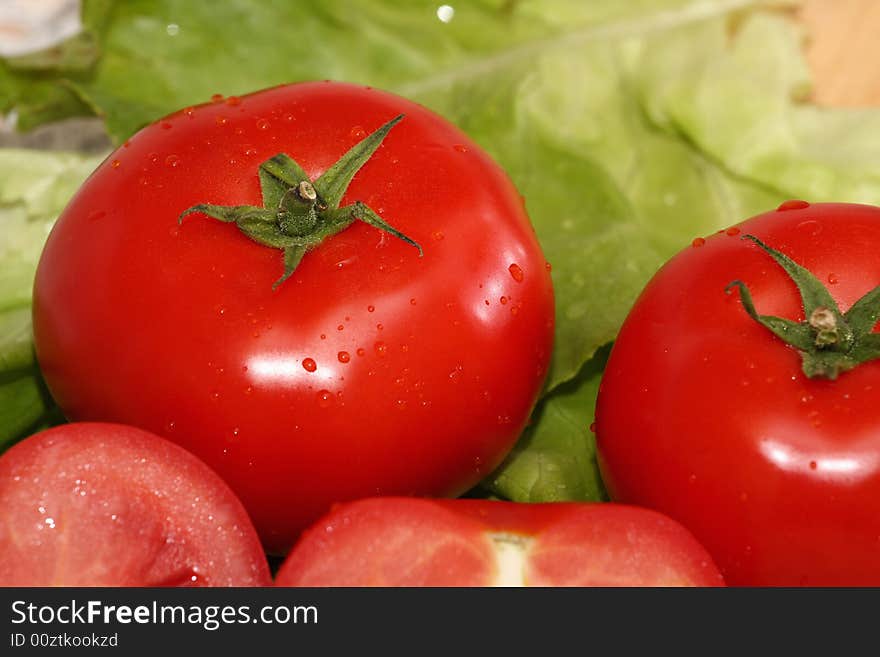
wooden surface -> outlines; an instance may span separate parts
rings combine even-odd
[[[798,19],[805,25],[807,32],[806,55],[814,77],[814,91],[811,99],[819,105],[845,107],[880,106],[880,0],[807,0],[798,14]]]

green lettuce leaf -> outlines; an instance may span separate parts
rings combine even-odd
[[[19,149],[0,149],[0,252],[0,450],[40,427],[62,419],[42,381],[33,351],[30,304],[34,273],[46,237],[55,219],[82,182],[97,165],[100,157]]]

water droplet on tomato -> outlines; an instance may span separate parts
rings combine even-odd
[[[695,248],[697,248],[701,247],[706,243],[705,239],[701,237],[697,237],[692,241],[691,246]]]
[[[224,116],[219,116],[215,117],[215,123],[219,126],[224,126],[227,122],[227,118]]]
[[[797,226],[798,229],[805,232],[814,237],[819,235],[822,231],[822,225],[818,221],[812,220],[805,220],[807,221],[800,222]]]
[[[374,345],[375,350],[378,355],[383,356],[387,353],[387,345],[381,341],[377,341]]]
[[[210,101],[216,103],[222,101],[224,97],[223,94],[216,93],[212,95],[211,94]]]
[[[417,304],[417,300],[414,298],[410,298],[410,304],[414,306]]]
[[[358,348],[356,351],[356,355],[360,357],[363,357],[365,354],[366,353],[364,348]]]
[[[375,307],[372,305],[368,305],[367,307],[367,311],[372,313],[373,311],[374,313]]]
[[[251,386],[247,386],[244,390],[245,395],[248,395],[252,394],[253,390],[253,387]]]
[[[359,140],[365,138],[367,133],[361,125],[356,125],[351,128],[350,133],[351,137]]]
[[[837,275],[833,273],[829,273],[827,279],[828,283],[832,285],[836,285],[839,281]]]
[[[252,156],[257,154],[258,153],[257,149],[251,146],[245,146],[243,150],[244,155],[247,156]]]
[[[305,370],[309,372],[313,372],[317,370],[317,365],[314,359],[310,358],[306,358],[302,361],[302,365]]]
[[[268,130],[270,127],[270,122],[264,118],[256,120],[256,127],[260,130]]]
[[[319,336],[321,340],[326,340],[326,334],[322,334]]]
[[[130,140],[127,140],[123,143],[123,147],[126,148],[130,148],[131,144]]]
[[[809,465],[810,469],[815,470],[817,469],[817,463],[815,460],[811,460],[809,463]]]
[[[462,153],[466,153],[468,149],[464,145],[460,144],[455,144],[454,146],[453,144],[453,149],[457,152]]]
[[[497,416],[496,420],[499,425],[503,425],[508,424],[511,422],[511,418],[507,415],[500,415],[498,416]]]
[[[383,324],[380,323],[376,325],[377,330],[382,331],[384,327]]]
[[[196,108],[192,106],[191,106],[184,108],[183,112],[187,117],[192,118],[193,118],[195,114]]]
[[[111,162],[111,164],[112,168],[116,169],[117,167],[118,169],[121,164],[120,160],[116,159]]]
[[[218,391],[215,391],[211,392],[210,396],[213,401],[218,401],[220,398],[220,394]]]
[[[344,363],[348,363],[350,360],[350,354],[346,351],[340,351],[337,355],[339,362]]]
[[[339,324],[337,327],[337,331],[342,331],[344,330],[344,326],[343,324]]]
[[[172,124],[166,121],[167,122],[162,122],[160,125],[163,130],[169,130],[173,127]]]
[[[444,233],[438,230],[432,233],[432,238],[436,241],[440,241],[444,239]]]
[[[739,228],[735,226],[734,226],[727,229],[726,229],[725,233],[729,236],[735,236],[739,234],[741,232]]]
[[[807,202],[802,200],[787,200],[781,204],[777,207],[777,211],[782,211],[802,209],[808,208],[811,205]]]
[[[327,408],[332,404],[334,400],[334,396],[330,391],[326,390],[320,390],[317,394],[317,399],[319,407],[323,408]]]
[[[508,297],[506,296],[501,296],[499,300],[500,304],[502,305],[506,305],[508,302]]]
[[[522,282],[524,278],[524,274],[522,268],[518,264],[512,263],[509,267],[509,272],[512,278],[517,282]]]
[[[405,410],[407,405],[407,401],[404,399],[400,399],[396,400],[395,405],[398,410]]]
[[[239,97],[235,96],[229,96],[225,101],[226,104],[230,106],[237,106],[241,104],[241,100]]]
[[[176,167],[180,162],[180,157],[175,154],[170,154],[165,158],[165,162],[166,166],[172,167]]]

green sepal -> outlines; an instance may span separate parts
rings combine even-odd
[[[199,204],[184,211],[179,215],[178,223],[182,223],[183,218],[191,213],[201,213],[225,223],[256,222],[269,223],[275,221],[275,213],[260,207],[244,205],[240,206],[226,206],[206,204]]]
[[[299,264],[308,248],[301,245],[292,245],[284,248],[284,273],[273,285],[273,289],[275,289],[289,278]]]
[[[880,286],[874,288],[857,301],[845,314],[841,314],[838,305],[824,285],[810,272],[782,253],[770,247],[752,235],[744,235],[743,239],[751,240],[772,257],[786,272],[796,285],[800,293],[805,316],[801,323],[783,318],[758,314],[747,286],[737,279],[726,286],[725,292],[729,293],[735,287],[739,289],[741,302],[748,315],[786,343],[798,349],[802,357],[802,368],[805,375],[811,378],[822,377],[832,380],[863,363],[880,358],[880,334],[872,332],[880,316]]]
[[[743,239],[751,240],[765,251],[782,267],[797,286],[801,296],[806,317],[810,316],[816,308],[824,307],[833,311],[840,319],[840,312],[836,302],[827,289],[811,272],[798,264],[784,254],[770,247],[753,235],[744,235]]]
[[[813,343],[813,335],[810,329],[806,324],[779,317],[758,314],[748,288],[742,281],[737,280],[732,282],[725,288],[725,292],[730,293],[731,289],[735,287],[739,288],[741,303],[748,314],[756,321],[787,343],[801,350],[809,350]]]
[[[393,127],[405,117],[401,114],[386,123],[346,152],[342,157],[322,174],[313,184],[329,209],[337,208],[345,192],[354,176],[373,154]]]
[[[313,183],[300,165],[286,153],[279,153],[260,164],[258,172],[264,207],[248,206],[225,206],[210,204],[198,204],[183,211],[179,216],[180,223],[186,215],[197,212],[227,223],[234,223],[248,237],[262,245],[284,250],[284,274],[273,285],[273,290],[290,277],[308,250],[317,246],[325,239],[343,230],[357,219],[380,229],[417,248],[421,257],[424,251],[419,244],[389,224],[363,202],[357,201],[340,209],[338,205],[352,179],[373,154],[395,124],[402,120],[402,114],[386,123],[349,150]]]

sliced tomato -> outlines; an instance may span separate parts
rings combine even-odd
[[[277,574],[276,586],[719,586],[724,582],[709,554],[683,526],[654,511],[617,504],[586,504],[580,503],[526,504],[480,500],[436,500],[388,497],[366,499],[339,505],[304,533]]]
[[[229,488],[211,469],[183,448],[142,430],[121,425],[74,422],[41,432],[14,446],[0,458],[0,586],[263,586],[271,582],[267,562],[255,530],[243,507]]]

